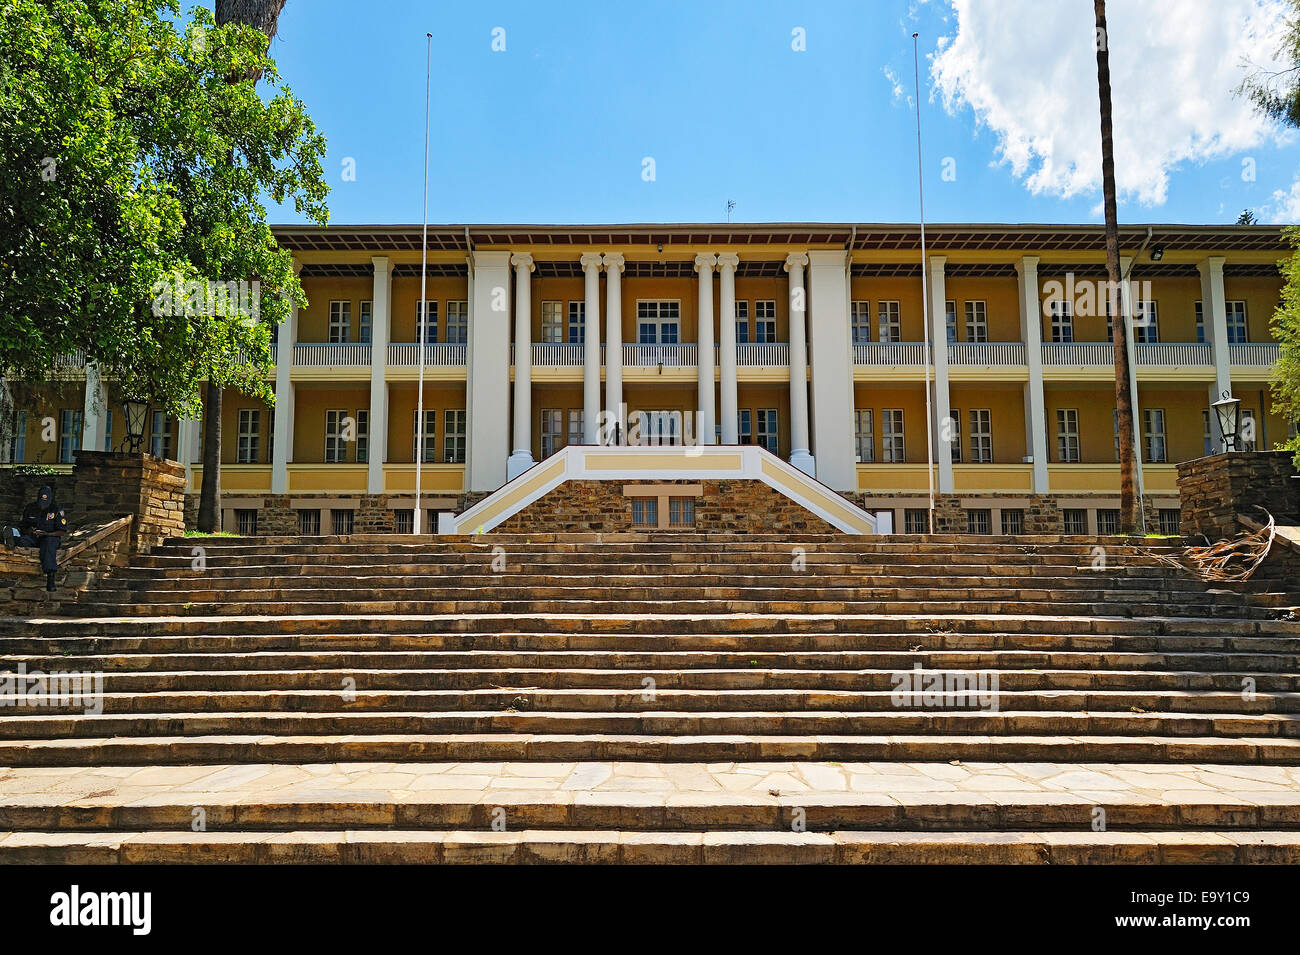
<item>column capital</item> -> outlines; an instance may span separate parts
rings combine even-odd
[[[1039,256],[1021,256],[1015,266],[1017,272],[1023,276],[1026,272],[1031,270],[1036,273],[1039,263]]]
[[[790,271],[796,267],[801,268],[807,266],[809,262],[809,258],[806,252],[788,253],[784,266],[785,271]]]
[[[726,253],[717,255],[717,264],[720,269],[724,269],[729,268],[733,269],[737,267],[739,263],[739,256],[734,253]]]
[[[293,272],[294,272],[295,276],[299,276],[303,267],[303,262],[295,255],[291,260]]]
[[[706,254],[702,253],[697,255],[694,260],[695,268],[697,272],[702,272],[706,270],[711,270],[717,263],[717,256],[713,254]]]
[[[625,265],[625,256],[621,253],[606,253],[602,256],[604,267],[608,270],[616,269],[620,273],[624,271]]]
[[[389,258],[386,256],[372,256],[371,261],[375,272],[387,272],[389,269]]]
[[[1212,274],[1216,272],[1222,273],[1226,260],[1226,256],[1210,256],[1198,263],[1198,270],[1203,274],[1209,273]]]
[[[598,270],[602,264],[602,255],[598,253],[591,252],[580,255],[580,264],[585,272],[594,269]]]
[[[928,257],[931,268],[938,268],[942,269],[946,265],[947,257],[946,255],[931,255]]]
[[[523,270],[525,269],[529,272],[535,270],[533,255],[526,253],[511,254],[510,262],[518,270]]]

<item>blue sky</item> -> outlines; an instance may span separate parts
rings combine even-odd
[[[421,221],[425,32],[434,33],[429,213],[430,222],[598,223],[726,220],[726,200],[736,201],[733,221],[915,221],[918,214],[910,32],[920,31],[926,213],[928,221],[1099,222],[1099,189],[1029,181],[1040,161],[1018,169],[1005,140],[1034,140],[1063,163],[1074,143],[1088,169],[1086,135],[1096,136],[1095,74],[1086,76],[1091,49],[1080,48],[1074,95],[1040,69],[1015,72],[1016,42],[1040,50],[1060,29],[1079,42],[1092,17],[1087,0],[1042,0],[1075,19],[1008,30],[1024,0],[976,0],[963,19],[947,0],[913,3],[892,0],[585,2],[428,3],[411,0],[288,0],[273,51],[282,74],[327,138],[332,223],[404,223]],[[1226,140],[1205,148],[1203,128],[1189,133],[1193,158],[1162,160],[1168,187],[1156,202],[1136,183],[1121,204],[1121,221],[1231,222],[1245,206],[1260,209],[1265,222],[1285,217],[1300,158],[1295,138],[1241,132],[1252,119],[1240,116]],[[1152,116],[1129,112],[1133,129],[1116,130],[1144,156],[1188,131],[1158,124],[1173,111],[1153,100],[1155,78],[1115,91]],[[944,36],[949,48],[961,28],[974,41],[960,44],[964,79],[955,83],[966,99],[937,94],[929,60]],[[1061,119],[1038,129],[999,128],[998,103],[1014,96],[1045,97],[1044,113]],[[1135,30],[1133,43],[1111,43],[1118,65],[1146,55]],[[1202,127],[1234,107],[1207,103]],[[274,222],[299,222],[291,208],[270,210]],[[492,50],[495,28],[504,29],[505,51]],[[654,159],[654,181],[642,178],[645,157]],[[348,159],[355,161],[355,182],[343,179]],[[1190,58],[1203,38],[1182,41]],[[807,49],[791,48],[801,28]],[[1242,175],[1248,157],[1254,179]]]

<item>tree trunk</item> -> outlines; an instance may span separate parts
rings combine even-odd
[[[221,411],[221,387],[209,381],[206,391],[204,426],[202,482],[198,515],[198,529],[205,533],[213,533],[219,527],[220,499]],[[215,0],[215,19],[218,27],[229,23],[240,23],[254,26],[266,35],[269,43],[277,32],[278,18],[287,0]],[[281,360],[288,360],[288,356],[281,356]]]
[[[1127,318],[1123,310],[1123,297],[1120,293],[1121,280],[1112,127],[1112,109],[1105,0],[1094,0],[1096,49],[1102,150],[1102,168],[1106,255],[1109,282],[1108,299],[1111,304],[1114,352],[1116,404],[1117,409],[1121,486],[1120,531],[1133,534],[1137,525],[1137,505],[1135,492],[1134,427],[1127,340]]]

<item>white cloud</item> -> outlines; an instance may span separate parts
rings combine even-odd
[[[911,96],[907,95],[900,79],[893,69],[889,66],[885,66],[882,71],[884,76],[891,86],[891,94],[894,101],[897,102],[906,99],[909,108],[914,104]]]
[[[1292,223],[1300,221],[1300,179],[1292,184],[1289,190],[1278,190],[1274,191],[1269,202],[1260,210],[1259,217],[1261,222],[1281,222]]]
[[[1250,68],[1275,64],[1288,5],[1282,0],[1112,0],[1107,4],[1117,180],[1121,197],[1156,206],[1166,201],[1170,172],[1180,164],[1221,158],[1284,139],[1284,134],[1234,91]],[[967,108],[997,136],[997,155],[1033,193],[1068,197],[1100,191],[1100,128],[1092,6],[1088,3],[1033,0],[950,0],[957,18],[956,36],[941,39],[931,65],[931,75],[949,113]]]

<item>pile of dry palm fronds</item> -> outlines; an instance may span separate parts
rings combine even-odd
[[[1233,538],[1203,547],[1197,546],[1184,548],[1181,557],[1158,555],[1159,560],[1168,564],[1190,570],[1206,581],[1246,581],[1251,577],[1269,554],[1276,532],[1275,521],[1272,515],[1261,507],[1267,517],[1267,523],[1252,531],[1245,532]]]

